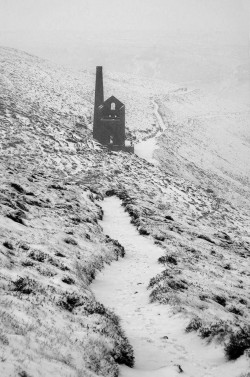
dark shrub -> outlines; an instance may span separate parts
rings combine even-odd
[[[167,293],[168,295],[170,291],[169,287],[166,286],[162,287],[157,286],[157,287],[153,289],[149,296],[150,298],[150,302],[161,302],[162,298],[164,298],[164,301],[167,302],[168,302],[168,300]]]
[[[73,238],[69,237],[65,239],[64,238],[64,242],[68,244],[74,245],[74,246],[78,245],[77,240],[76,242]]]
[[[75,282],[70,276],[66,276],[62,278],[62,282],[63,282],[70,285],[75,284]]]
[[[79,296],[75,293],[70,293],[72,294],[68,294],[60,300],[59,299],[58,305],[71,312],[72,312],[74,308],[81,306],[84,304],[84,300]]]
[[[36,261],[41,262],[41,263],[45,261],[45,260],[48,256],[47,254],[42,251],[38,250],[32,250],[29,254],[28,256],[32,259]]]
[[[155,234],[154,238],[159,241],[162,241],[162,243],[165,239],[165,237],[156,235]]]
[[[6,214],[6,218],[7,217],[14,221],[23,225],[25,225],[24,221],[23,220],[27,218],[25,214],[26,213],[21,210],[18,210],[14,211],[10,213]]]
[[[174,221],[173,217],[169,215],[166,215],[165,218],[167,220]]]
[[[158,259],[158,262],[162,264],[166,264],[168,263],[172,264],[177,265],[177,261],[175,257],[171,255],[167,256],[163,256]]]
[[[20,292],[24,294],[30,294],[36,291],[38,286],[36,281],[27,277],[24,278],[20,277],[20,278],[13,282],[14,286],[14,289],[12,290]]]
[[[30,261],[32,260],[27,259],[22,262],[22,266],[26,267],[33,266],[34,266],[34,262]]]
[[[178,290],[182,291],[188,289],[188,285],[186,281],[182,280],[177,281],[173,280],[172,280],[168,282],[168,286],[172,289],[174,290]]]
[[[86,303],[84,305],[84,310],[88,312],[89,314],[93,314],[108,315],[108,311],[106,309],[102,304],[98,302],[92,301],[88,300],[90,301],[86,301]]]
[[[247,305],[247,300],[246,300],[242,298],[240,300],[239,298],[239,303],[241,303],[243,305]]]
[[[168,269],[165,270],[159,274],[152,278],[151,278],[148,286],[147,289],[153,288],[154,286],[167,278],[173,278],[173,277],[170,273]]]
[[[229,325],[221,320],[220,321],[213,323],[211,323],[201,327],[199,330],[199,335],[202,337],[200,338],[205,338],[212,337],[210,338],[217,337],[218,342],[219,341],[222,341],[227,335],[231,333],[231,329]]]
[[[30,246],[24,243],[20,245],[20,249],[21,248],[26,251],[28,251],[30,248]]]
[[[22,194],[26,192],[24,188],[20,185],[16,183],[11,183],[10,186],[20,193],[22,193]]]
[[[144,235],[149,235],[150,233],[144,228],[139,228],[139,234]]]
[[[208,296],[204,294],[200,294],[199,297],[201,301],[206,301],[208,298]]]
[[[9,241],[5,241],[3,242],[3,246],[4,246],[10,250],[14,250],[14,248],[13,244]]]
[[[115,347],[112,355],[116,363],[126,365],[131,368],[134,366],[134,356],[133,349],[125,335],[121,332],[121,339],[118,340],[120,341],[116,341]]]
[[[228,308],[228,311],[234,314],[238,315],[243,316],[243,311],[239,308],[235,306],[232,306]]]
[[[192,319],[188,325],[185,330],[187,332],[197,331],[201,328],[202,324],[202,322],[200,318],[198,317],[196,317]]]
[[[216,295],[213,297],[213,300],[224,307],[226,306],[226,298],[222,296]]]
[[[123,246],[116,240],[113,239],[106,235],[106,239],[105,241],[106,243],[110,243],[114,245],[115,247],[115,249],[114,249],[116,253],[117,257],[117,260],[119,256],[122,257],[126,256],[125,255],[125,250]]]
[[[106,191],[106,196],[108,196],[108,197],[116,195],[116,191],[113,189]]]
[[[65,255],[58,251],[58,252],[55,253],[56,256],[61,257],[65,257]]]
[[[238,358],[244,354],[244,351],[250,348],[250,325],[246,325],[246,326],[238,331],[238,332],[231,335],[229,342],[225,347],[225,353],[229,360],[234,360]]]
[[[49,256],[48,261],[49,263],[55,267],[56,267],[63,271],[68,271],[70,270],[69,267],[62,263],[60,263],[62,262],[54,258],[50,257]]]

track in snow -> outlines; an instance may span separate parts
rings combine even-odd
[[[135,368],[131,369],[124,366],[120,367],[121,377],[137,377],[141,376],[160,377],[172,377],[179,376],[179,364],[184,371],[183,376],[196,377],[216,377],[224,375],[228,377],[240,376],[242,359],[235,363],[225,361],[222,348],[213,344],[208,345],[194,334],[185,334],[184,330],[189,320],[181,314],[173,315],[169,306],[149,303],[149,292],[147,288],[150,279],[160,272],[162,268],[157,262],[158,257],[162,255],[163,251],[155,245],[150,238],[139,235],[136,229],[130,222],[130,218],[121,206],[121,201],[115,197],[104,199],[102,206],[104,211],[104,219],[101,223],[104,233],[117,240],[125,247],[126,254],[124,258],[105,267],[103,271],[98,274],[91,288],[97,299],[121,317],[121,324],[135,351]]]
[[[154,113],[161,131],[158,131],[156,135],[150,138],[135,145],[135,152],[139,157],[143,158],[149,162],[155,164],[153,165],[157,165],[160,163],[153,157],[154,153],[154,152],[157,148],[157,139],[162,133],[165,129],[165,125],[161,116],[159,113],[159,107],[156,101],[154,101]]]

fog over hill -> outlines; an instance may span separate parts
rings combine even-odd
[[[106,194],[118,196],[136,231],[149,240],[162,256],[158,258],[159,272],[143,283],[144,294],[153,305],[166,306],[171,313],[171,319],[184,318],[188,326],[179,329],[184,339],[194,330],[194,339],[203,338],[199,346],[211,360],[196,363],[195,355],[188,361],[176,346],[174,357],[187,376],[198,376],[201,371],[213,377],[224,374],[233,377],[247,376],[249,369],[249,358],[246,351],[249,347],[250,294],[249,289],[250,221],[248,209],[250,139],[249,126],[249,67],[235,58],[235,65],[215,86],[207,85],[211,77],[208,71],[206,83],[201,89],[192,80],[200,80],[199,75],[190,78],[191,83],[176,83],[168,71],[164,80],[154,77],[139,76],[140,70],[130,73],[112,72],[112,64],[105,73],[105,97],[113,94],[126,104],[127,118],[126,129],[127,137],[134,140],[137,154],[132,155],[121,152],[109,152],[92,139],[92,121],[95,77],[93,71],[64,67],[18,50],[2,47],[0,51],[0,123],[1,141],[0,238],[1,288],[0,331],[0,370],[3,376],[82,376],[91,377],[100,376],[115,377],[122,373],[139,376],[131,340],[124,331],[123,324],[114,312],[97,302],[90,285],[96,274],[109,264],[126,257],[126,251],[120,243],[104,234],[101,219],[105,216],[101,205]],[[169,376],[175,376],[180,371],[167,354],[165,362]],[[133,366],[135,360],[135,369],[127,373],[120,365]],[[166,342],[167,336],[163,331],[161,342]],[[191,365],[194,374],[184,371]],[[143,58],[143,54],[133,63],[137,64]],[[143,159],[140,150],[146,151]],[[215,356],[218,348],[221,357]]]

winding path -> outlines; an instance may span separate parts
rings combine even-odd
[[[166,128],[162,118],[159,112],[159,106],[157,102],[153,100],[154,104],[154,113],[158,123],[160,129],[155,136],[151,137],[146,140],[142,141],[139,143],[135,145],[135,152],[139,157],[143,158],[149,162],[155,164],[153,165],[158,165],[159,163],[154,157],[153,158],[154,152],[157,148],[157,139],[162,133],[165,129]]]
[[[169,306],[149,303],[149,293],[147,286],[151,278],[161,271],[162,267],[156,261],[164,252],[152,242],[150,238],[139,235],[136,229],[130,222],[130,217],[124,210],[119,199],[112,197],[104,200],[102,205],[104,212],[104,218],[101,224],[105,233],[118,240],[125,248],[126,254],[124,258],[105,267],[103,271],[97,274],[96,280],[92,284],[91,288],[98,300],[118,314],[122,320],[121,324],[135,351],[135,368],[131,369],[124,366],[120,367],[120,377],[137,377],[141,376],[160,377],[172,377],[179,376],[180,370],[179,365],[184,372],[182,376],[196,377],[221,376],[234,377],[239,376],[241,368],[239,363],[226,363],[224,357],[222,348],[213,344],[207,345],[193,333],[187,335],[184,330],[189,320],[180,314],[173,315]]]

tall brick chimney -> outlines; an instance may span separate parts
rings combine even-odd
[[[104,96],[103,81],[103,77],[102,66],[97,66],[96,69],[96,76],[95,91],[95,95],[94,114],[93,133],[93,137],[96,139],[98,139],[98,127],[97,110],[98,106],[104,102]]]
[[[95,108],[99,106],[99,105],[103,103],[104,99],[103,81],[103,77],[102,66],[97,66],[96,69],[96,76],[95,93]]]

